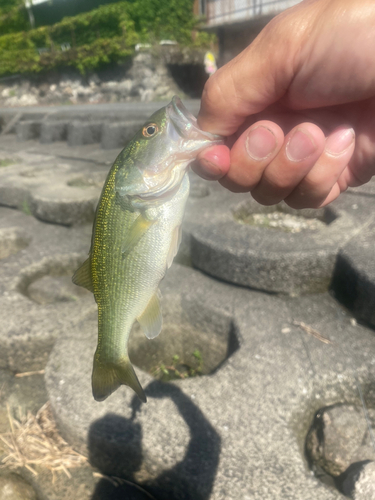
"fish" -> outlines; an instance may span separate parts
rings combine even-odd
[[[161,297],[159,285],[177,252],[181,241],[181,227],[185,206],[189,193],[188,167],[200,152],[210,146],[223,143],[222,138],[199,129],[196,118],[186,109],[179,97],[175,96],[168,105],[155,112],[130,141],[117,157],[107,176],[97,207],[93,225],[91,246],[88,258],[74,274],[72,279],[75,284],[86,288],[94,294],[98,311],[98,342],[94,356],[92,378],[92,392],[95,400],[103,401],[123,384],[133,389],[142,402],[146,402],[146,396],[129,358],[127,345],[133,323],[137,320],[147,338],[152,339],[158,336],[162,328]]]

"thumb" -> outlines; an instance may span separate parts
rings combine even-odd
[[[300,14],[294,12],[290,8],[287,15],[282,14],[274,18],[245,50],[210,77],[206,83],[203,91],[200,111],[198,117],[198,124],[203,129],[216,134],[228,136],[234,133],[247,117],[260,112],[277,101],[286,93],[294,75],[297,55],[301,47],[301,38],[306,31],[305,26],[301,26],[302,22]]]

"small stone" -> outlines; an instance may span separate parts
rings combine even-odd
[[[24,106],[30,106],[39,104],[37,99],[34,95],[30,94],[23,94],[19,100],[19,105]]]
[[[9,97],[10,96],[11,88],[7,87],[8,88],[3,89],[1,93],[1,96],[5,98]]]
[[[306,444],[307,453],[311,462],[320,467],[331,476],[337,476],[344,472],[350,465],[356,462],[375,459],[375,452],[371,445],[371,441],[368,432],[367,424],[362,409],[350,404],[340,404],[324,408],[317,413],[307,437]],[[368,412],[371,420],[375,422],[375,411],[369,408]]]

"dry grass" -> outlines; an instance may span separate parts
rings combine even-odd
[[[40,374],[44,374],[45,372],[45,370],[43,369],[41,370],[33,371],[17,373],[15,375],[16,378],[21,378],[30,376]]]
[[[56,472],[61,471],[65,473],[69,478],[71,477],[69,469],[79,467],[87,463],[87,458],[73,450],[63,439],[59,434],[55,423],[49,403],[46,403],[38,412],[35,416],[30,413],[23,419],[20,422],[12,417],[9,407],[7,407],[10,427],[10,431],[6,433],[0,434],[0,439],[6,446],[6,452],[0,463],[0,468],[6,467],[12,469],[16,469],[20,467],[26,467],[32,474],[37,475],[35,467],[39,466],[50,470],[54,478]]]
[[[319,332],[303,322],[293,321],[294,325],[299,327],[305,331],[307,333],[311,335],[320,341],[326,344],[330,344],[335,345],[334,342],[320,334]]]

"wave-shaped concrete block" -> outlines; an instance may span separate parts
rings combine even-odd
[[[68,226],[93,221],[97,202],[99,194],[99,189],[92,190],[76,189],[66,186],[57,185],[53,186],[40,187],[32,192],[29,197],[29,208],[32,215],[44,221]]]
[[[84,163],[78,160],[71,159],[67,164],[50,157],[46,157],[31,164],[17,164],[4,168],[0,173],[0,205],[18,208],[27,213],[47,222],[66,225],[82,224],[93,220],[98,198],[107,173],[108,167],[99,165],[88,161]]]
[[[144,122],[143,120],[134,120],[130,121],[113,123],[105,123],[103,126],[103,130],[101,140],[101,148],[106,149],[123,148],[126,144],[134,135],[140,128]]]
[[[73,284],[69,287],[65,277],[70,277],[79,264],[86,258],[92,225],[70,228],[42,223],[36,219],[21,212],[0,207],[0,249],[3,253],[0,263],[2,279],[0,285],[0,311],[2,322],[0,333],[0,367],[18,371],[25,371],[42,368],[46,362],[47,356],[58,336],[69,331],[80,316],[93,306],[93,296],[88,292],[83,296]]]
[[[268,500],[301,500],[301,491],[305,500],[337,500],[342,497],[338,492],[325,486],[308,471],[304,458],[304,444],[307,431],[318,408],[334,403],[356,399],[356,378],[370,385],[375,377],[374,364],[375,340],[372,332],[362,327],[352,325],[350,318],[327,294],[305,297],[283,299],[219,283],[191,269],[173,265],[162,285],[164,309],[168,310],[170,300],[191,311],[190,318],[199,317],[208,323],[216,321],[215,310],[232,319],[240,346],[213,375],[186,379],[168,384],[153,380],[150,374],[136,368],[148,398],[147,404],[141,404],[128,387],[122,387],[103,403],[94,402],[91,392],[91,371],[97,331],[95,314],[83,321],[56,343],[49,360],[46,372],[46,382],[50,400],[57,420],[64,437],[77,448],[89,454],[91,462],[103,473],[116,475],[138,483],[157,498],[185,499]],[[334,343],[323,343],[296,325],[307,324]],[[179,334],[180,317],[176,314],[175,335]],[[355,352],[356,356],[348,360],[346,353]]]
[[[102,132],[103,122],[100,121],[96,122],[74,121],[68,125],[68,131],[67,140],[69,146],[76,146],[85,144],[89,144],[100,143],[101,139]]]
[[[272,207],[264,207],[258,204],[247,195],[236,195],[223,191],[215,191],[209,196],[189,204],[184,229],[190,240],[192,262],[194,266],[215,277],[229,282],[252,288],[275,292],[294,294],[322,292],[329,288],[339,249],[365,226],[371,214],[368,209],[368,201],[358,197],[343,198],[339,204],[318,210],[293,210],[283,204]],[[352,205],[356,206],[357,210],[351,209]]]
[[[340,250],[332,283],[332,287],[338,300],[353,311],[354,315],[360,320],[370,324],[375,328],[375,254],[374,250],[375,240],[375,214],[370,224],[365,228],[351,241]]]
[[[37,139],[40,137],[42,122],[41,120],[25,120],[17,123],[16,128],[17,141],[25,141],[33,139]]]
[[[40,135],[40,139],[41,143],[45,144],[49,144],[53,142],[59,141],[63,141],[67,140],[68,133],[68,129],[69,121],[64,120],[56,121],[49,120],[42,122]]]

